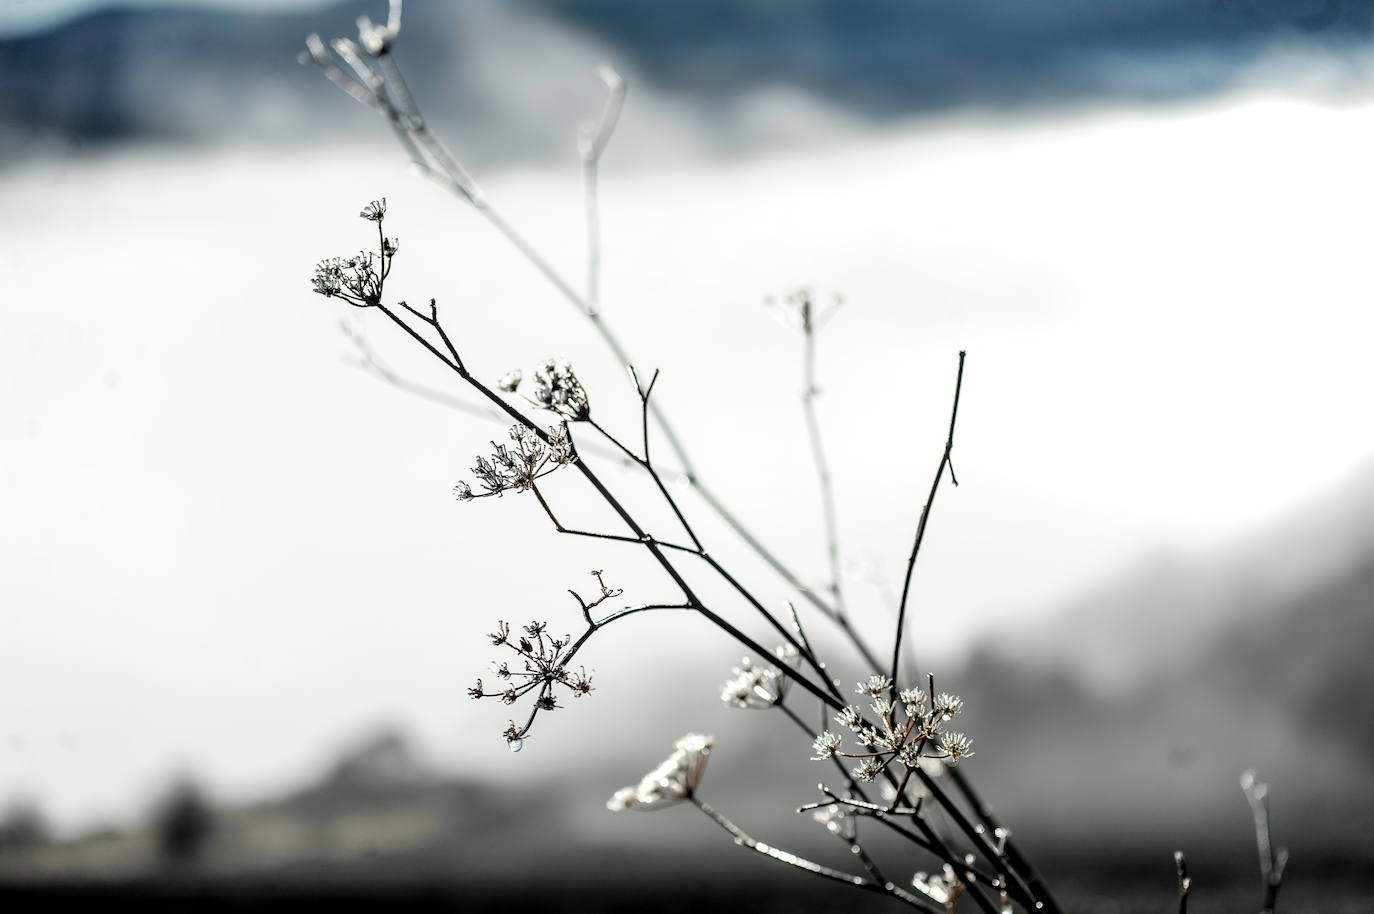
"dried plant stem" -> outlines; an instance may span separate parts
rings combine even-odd
[[[843,883],[864,890],[893,897],[912,907],[934,914],[944,914],[937,909],[906,890],[889,882],[879,882],[831,868],[756,840],[696,796],[691,796],[690,801],[733,837],[736,844],[756,852],[786,865],[791,866],[827,879]]]
[[[604,438],[650,475],[662,497],[669,506],[677,520],[694,544],[695,550],[689,550],[703,561],[774,628],[818,673],[820,681],[837,699],[841,696],[808,643],[790,630],[723,566],[709,554],[655,469],[651,460],[638,456],[609,431],[590,418],[589,422]],[[646,387],[642,388],[636,383],[642,402],[647,407],[654,380]]]
[[[1005,847],[1000,849],[992,842],[990,833],[985,827],[973,823],[937,782],[924,770],[917,769],[916,773],[922,784],[941,809],[945,811],[962,834],[984,858],[995,865],[1001,862],[1007,862],[1007,851]],[[1061,910],[1053,897],[1046,891],[1037,891],[1032,888],[1028,880],[1013,866],[1008,865],[1005,869],[1010,885],[1022,898],[1038,901],[1049,914],[1061,914]]]
[[[958,766],[947,769],[952,782],[973,810],[988,833],[1002,836],[1001,853],[1008,866],[1018,871],[1035,897],[1044,902],[1046,910],[1052,913],[1059,911],[1058,903],[1043,882],[1038,871],[1025,857],[1009,831],[996,823],[991,805],[984,801]]]
[[[1178,883],[1178,914],[1187,914],[1187,902],[1191,884],[1191,880],[1188,874],[1186,860],[1182,851],[1175,851],[1175,859]]]
[[[893,684],[893,694],[895,699],[908,600],[914,568],[923,540],[932,507],[946,468],[949,467],[952,480],[956,485],[951,460],[966,354],[960,350],[955,391],[947,439],[929,494],[920,516],[907,566],[899,607],[889,676]]]
[[[413,98],[389,49],[377,54],[379,72],[369,68],[350,41],[335,42],[335,49],[355,72],[347,74],[330,59],[318,37],[308,42],[309,58],[330,79],[351,96],[383,114],[416,170],[469,203],[571,304],[586,316],[620,365],[633,365],[632,359],[602,317],[595,303],[582,295],[496,210],[478,184],[439,138],[433,134]],[[875,656],[837,608],[804,584],[797,575],[756,537],[699,477],[679,435],[658,404],[645,402],[645,411],[652,416],[680,468],[682,475],[708,505],[765,563],[819,612],[836,624],[874,670],[880,668]],[[601,120],[607,141],[619,112],[614,86]],[[599,262],[599,242],[589,246],[589,285],[596,286],[600,279],[591,277],[590,263]],[[594,184],[588,206],[595,202]],[[599,236],[599,219],[595,225],[589,224]]]
[[[685,603],[738,642],[761,656],[769,653],[762,645],[707,607],[664,554],[662,546],[648,534],[583,461],[577,461],[574,466],[635,535],[634,541],[648,550],[685,596]],[[378,305],[379,309],[428,351],[516,421],[547,442],[547,433],[470,374],[462,364],[437,348],[386,306]],[[946,809],[970,841],[990,860],[997,860],[998,853],[981,829],[973,825],[925,772],[917,770],[918,775],[937,802]],[[801,673],[779,662],[780,668],[800,686],[836,711],[844,706],[830,679],[822,674],[820,686]],[[1011,870],[1009,874],[1019,895],[1028,898],[1035,897],[1018,874]],[[744,595],[746,590],[717,564],[715,568]],[[778,621],[750,596],[751,603],[768,618]],[[1044,907],[1053,914],[1058,911],[1050,899]],[[779,630],[791,641],[791,634],[778,622]],[[919,827],[929,829],[919,817],[912,817]],[[951,422],[951,437],[942,466],[947,461],[953,427]],[[819,662],[812,658],[812,662],[820,673]],[[956,388],[955,412],[957,416],[958,392]],[[707,555],[702,555],[709,563],[715,562]],[[961,352],[960,375],[961,380],[963,360]]]
[[[598,123],[585,125],[579,140],[579,149],[582,157],[587,246],[587,283],[586,302],[594,315],[599,307],[600,289],[600,225],[598,192],[600,160],[619,120],[626,93],[626,84],[622,77],[606,63],[598,67],[598,74],[607,87],[608,92]]]
[[[1272,843],[1269,811],[1268,784],[1259,781],[1255,770],[1246,770],[1241,777],[1241,786],[1252,809],[1263,888],[1263,906],[1260,914],[1273,914],[1288,858],[1288,850],[1283,847],[1275,849]]]
[[[571,645],[563,656],[562,665],[567,666],[593,634],[611,623],[629,616],[651,611],[668,610],[690,610],[695,608],[689,604],[669,604],[655,603],[629,607],[613,612],[599,620],[593,620],[589,611],[591,607],[574,594],[583,607],[584,617],[588,623],[588,627],[578,639]],[[541,709],[536,703],[522,727],[514,730],[508,737],[508,741],[520,740],[527,736]]]
[[[579,460],[572,464],[633,533],[635,542],[647,550],[683,594],[689,604],[706,619],[756,654],[765,656],[770,652],[752,638],[709,608],[698,596],[665,554],[661,545],[642,528],[636,520],[584,461]],[[471,375],[460,361],[454,361],[389,308],[379,304],[377,308],[408,335],[517,423],[529,430],[547,445],[549,440],[548,433]],[[828,679],[822,676],[823,688],[799,671],[780,663],[782,670],[799,685],[838,711],[843,706]],[[778,622],[779,629],[790,639],[790,633]],[[764,608],[764,614],[776,621]]]
[[[827,558],[830,574],[828,586],[835,615],[842,618],[847,614],[842,585],[837,518],[832,480],[815,406],[815,401],[818,394],[815,366],[817,323],[813,314],[812,303],[808,295],[802,299],[801,312],[804,345],[802,406],[820,490]]]

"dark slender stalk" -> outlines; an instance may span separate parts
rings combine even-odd
[[[1045,909],[1053,914],[1059,907],[1050,890],[1044,884],[1037,869],[1027,860],[1010,833],[996,822],[991,806],[982,799],[969,780],[957,766],[950,766],[947,771],[952,782],[989,833],[1003,835],[1001,850],[1009,866],[1017,869],[1026,882],[1035,897],[1045,902]]]
[[[561,526],[557,528],[557,532],[564,534],[639,545],[644,545],[644,539],[627,536],[580,530]],[[660,547],[695,555],[696,551],[694,548],[653,538],[653,542]]]
[[[1182,851],[1175,851],[1175,859],[1178,883],[1178,914],[1187,914],[1187,902],[1191,884],[1191,880],[1188,874],[1186,861]]]
[[[693,796],[689,800],[725,831],[732,835],[736,844],[782,863],[833,881],[839,882],[864,890],[893,897],[912,907],[933,914],[943,914],[937,909],[893,883],[881,883],[822,865],[756,840],[697,797]]]
[[[355,98],[383,113],[417,170],[470,203],[568,302],[584,313],[620,365],[634,362],[603,320],[595,304],[583,297],[491,204],[471,176],[429,128],[409,92],[392,57],[387,53],[381,77],[366,69],[355,79],[330,62],[322,43],[315,39],[309,48],[311,59],[325,75]],[[836,610],[805,587],[793,573],[746,528],[738,518],[699,479],[679,435],[657,404],[646,402],[646,409],[653,417],[687,479],[721,517],[772,568],[827,616],[836,619]],[[839,626],[855,643],[875,670],[878,665],[847,623]],[[355,52],[345,58],[356,69],[362,62]],[[402,101],[400,106],[389,96],[388,91]]]
[[[1252,808],[1263,888],[1263,906],[1261,914],[1273,914],[1288,857],[1287,848],[1275,849],[1272,844],[1269,815],[1268,784],[1258,781],[1255,770],[1248,770],[1241,775],[1241,786]]]
[[[996,865],[1001,858],[997,848],[992,842],[986,829],[971,822],[959,807],[927,772],[917,768],[916,773],[926,790],[983,858]],[[1022,898],[1041,903],[1048,914],[1062,914],[1054,899],[1047,894],[1042,896],[1033,891],[1025,878],[1014,867],[1008,866],[1006,872],[1010,885]]]
[[[804,344],[802,405],[814,463],[818,478],[821,498],[827,558],[830,571],[829,589],[835,616],[844,617],[846,612],[842,586],[837,518],[832,480],[815,407],[815,400],[819,392],[816,381],[815,358],[817,325],[812,312],[812,303],[808,294],[801,300],[801,310]]]
[[[907,816],[922,833],[917,834],[901,824],[881,805],[841,797],[822,786],[822,792],[836,803],[847,805],[865,816],[881,823],[897,834],[951,866],[965,883],[970,896],[978,906],[989,914],[1001,914],[982,889],[982,885],[996,885],[996,877],[969,864],[948,845],[922,817],[918,808],[902,811],[901,815]]]
[[[958,411],[966,353],[960,350],[956,385],[947,440],[926,502],[921,513],[908,563],[900,600],[889,676],[893,684],[893,696],[895,700],[905,623],[905,618],[913,572],[923,540],[934,501],[946,467],[950,465],[950,457],[954,442],[954,434]]]

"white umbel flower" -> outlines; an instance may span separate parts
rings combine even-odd
[[[689,734],[676,741],[674,752],[656,768],[645,776],[637,787],[628,787],[618,790],[607,803],[607,808],[613,811],[628,809],[650,810],[675,804],[693,796],[703,775],[715,737],[698,734]]]

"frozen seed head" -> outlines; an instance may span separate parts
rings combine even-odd
[[[492,442],[493,451],[490,457],[480,456],[471,471],[484,491],[476,494],[465,481],[455,485],[455,495],[462,501],[502,494],[508,491],[521,492],[533,490],[536,480],[559,468],[574,462],[577,457],[565,423],[547,429],[547,443],[523,425],[513,425],[508,432],[514,446]]]
[[[963,707],[963,701],[959,696],[943,692],[937,695],[934,700],[933,705],[934,710],[941,713],[946,717],[952,717],[959,714]]]
[[[939,693],[927,706],[928,694],[918,689],[904,689],[897,693],[897,703],[890,698],[891,680],[879,673],[856,685],[858,693],[871,697],[872,723],[867,723],[858,706],[846,706],[833,718],[840,727],[849,729],[857,746],[846,750],[838,736],[828,730],[815,740],[813,759],[846,758],[865,759],[881,769],[896,761],[910,771],[918,768],[936,778],[945,767],[971,756],[971,741],[961,733],[942,733],[943,723],[962,709],[962,700],[949,693]],[[871,770],[870,766],[861,765],[853,771],[855,778]]]
[[[536,371],[534,378],[534,392],[531,399],[536,405],[554,412],[571,421],[584,421],[590,418],[589,400],[585,390],[567,362],[555,359],[547,359]]]
[[[492,661],[491,670],[500,683],[488,691],[481,679],[467,692],[472,699],[495,698],[508,706],[527,699],[534,707],[523,727],[507,731],[504,735],[509,743],[521,740],[527,735],[538,714],[563,708],[557,701],[558,687],[565,688],[575,697],[581,697],[593,691],[591,675],[583,668],[573,671],[568,668],[571,636],[553,636],[548,630],[547,623],[536,621],[523,626],[523,634],[513,632],[510,624],[502,620],[497,623],[496,630],[488,635],[493,646],[505,648],[516,655],[513,659]]]
[[[674,752],[662,763],[643,778],[637,787],[628,787],[618,790],[607,803],[607,808],[613,811],[628,809],[649,810],[675,804],[693,796],[701,781],[714,741],[714,737],[698,734],[688,734],[676,742]]]
[[[772,654],[781,664],[756,666],[748,656],[742,659],[741,666],[733,669],[731,678],[722,687],[721,698],[728,706],[744,709],[762,709],[774,707],[784,699],[790,686],[790,680],[784,672],[785,666],[794,664],[799,656],[795,648],[788,646],[779,646]]]
[[[970,757],[974,754],[971,750],[971,739],[960,733],[950,732],[941,735],[940,748],[948,757],[948,763],[953,764],[961,759]]]
[[[884,675],[874,674],[869,677],[867,681],[858,683],[855,691],[859,694],[865,694],[875,698],[884,692],[890,689],[892,684],[890,679]]]
[[[523,378],[522,372],[518,369],[514,369],[503,374],[500,378],[497,383],[498,388],[507,393],[512,393],[516,392]]]
[[[340,298],[357,307],[372,307],[381,303],[382,279],[375,267],[375,256],[369,252],[361,252],[350,258],[333,257],[318,262],[311,281],[313,290],[323,296]]]
[[[386,211],[386,199],[384,197],[377,200],[370,201],[360,212],[359,216],[366,220],[380,223],[384,219]]]
[[[838,735],[826,730],[814,739],[813,746],[813,760],[824,760],[834,757],[842,744],[842,738]]]
[[[857,766],[852,769],[851,774],[857,780],[865,782],[871,782],[882,771],[883,765],[875,759],[869,758],[865,758]]]

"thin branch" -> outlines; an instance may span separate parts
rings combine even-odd
[[[1187,902],[1191,884],[1191,880],[1188,874],[1186,861],[1182,851],[1176,851],[1174,855],[1178,882],[1178,914],[1187,914]]]
[[[818,785],[831,801],[852,808],[856,814],[875,819],[895,833],[932,854],[943,863],[949,864],[965,883],[967,892],[987,914],[1002,914],[982,889],[983,885],[999,887],[1000,883],[997,878],[972,866],[949,847],[922,817],[919,808],[907,810],[905,814],[922,833],[918,835],[897,822],[893,814],[889,814],[886,807],[864,801],[855,801],[851,798],[841,797],[823,785]],[[1018,897],[1028,908],[1034,904],[1030,899]],[[822,803],[805,805],[802,810],[829,804]]]
[[[756,840],[697,797],[692,795],[691,802],[723,829],[733,836],[736,844],[787,865],[809,872],[826,879],[839,882],[868,891],[893,897],[914,908],[934,914],[942,914],[942,912],[903,889],[891,883],[881,883],[835,869],[815,862]]]
[[[957,789],[962,795],[986,830],[999,838],[1001,847],[995,847],[1006,860],[1009,866],[1016,869],[1024,879],[1034,896],[1045,903],[1045,909],[1053,914],[1059,910],[1059,905],[1048,888],[1044,884],[1038,871],[1023,854],[1018,843],[1013,840],[1011,832],[996,821],[991,806],[983,800],[964,773],[956,766],[948,766],[946,771]]]
[[[843,617],[846,611],[843,593],[836,506],[831,476],[815,406],[815,400],[819,393],[816,380],[816,338],[819,328],[809,293],[799,292],[799,296],[804,344],[802,405],[814,463],[818,478],[821,497],[827,557],[830,570],[829,590],[835,615]]]
[[[609,64],[602,63],[597,69],[597,74],[609,90],[597,124],[584,123],[579,138],[579,149],[582,161],[585,212],[587,231],[587,281],[586,304],[591,315],[599,311],[601,250],[598,190],[600,160],[619,120],[626,94],[626,82]]]
[[[1288,850],[1284,847],[1274,848],[1272,844],[1269,815],[1268,784],[1257,780],[1257,771],[1250,769],[1243,773],[1240,780],[1241,786],[1252,809],[1264,894],[1264,900],[1261,914],[1272,914],[1288,859]]]
[[[389,51],[378,56],[386,58],[380,75],[370,71],[354,78],[334,64],[318,36],[311,36],[304,60],[315,64],[329,78],[355,98],[383,114],[418,172],[470,203],[569,303],[586,315],[619,364],[634,363],[593,304],[583,297],[493,206],[472,177],[430,129],[404,84]],[[769,566],[825,615],[835,621],[873,669],[879,668],[874,656],[844,619],[836,616],[834,608],[806,587],[794,573],[760,542],[700,479],[677,432],[657,403],[649,403],[646,407],[682,469],[682,474],[712,508]],[[351,64],[349,57],[362,61],[351,42],[335,50]]]
[[[954,442],[954,434],[958,411],[966,353],[962,349],[959,353],[958,372],[947,440],[926,502],[921,513],[908,563],[899,605],[890,671],[894,700],[896,694],[906,611],[913,572],[923,540],[933,503],[947,466],[951,467],[950,458]]]

